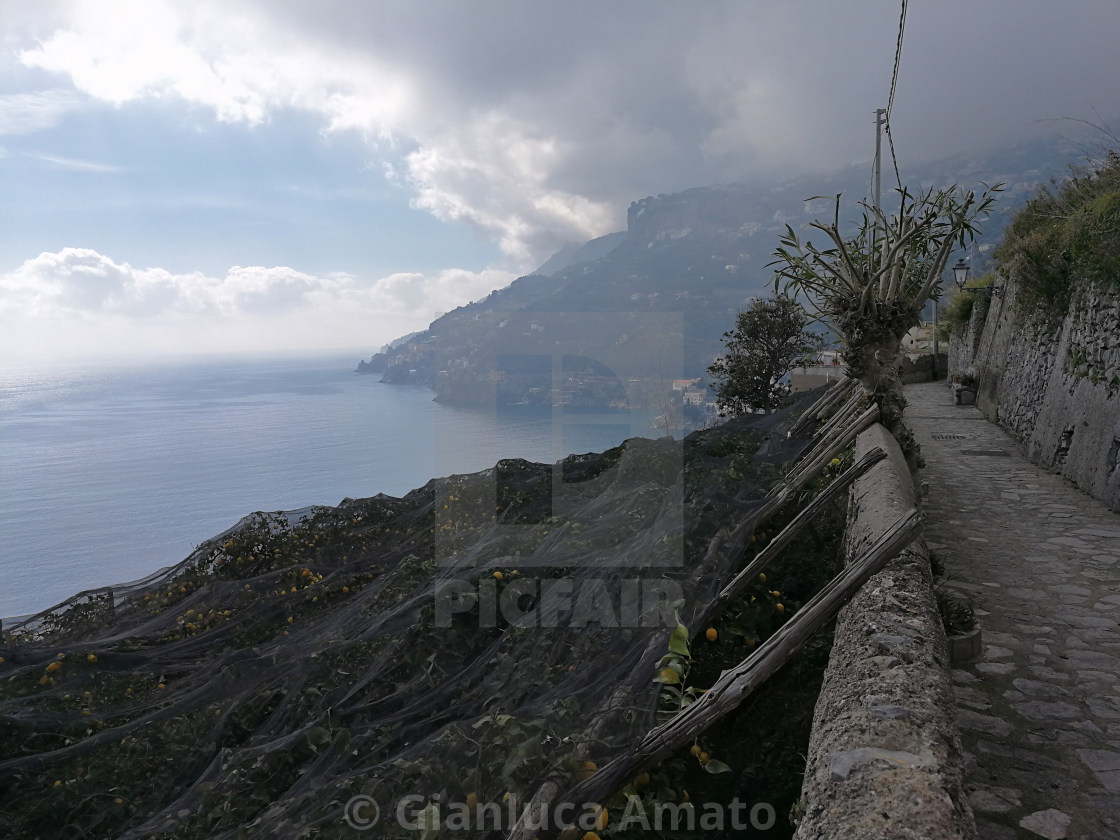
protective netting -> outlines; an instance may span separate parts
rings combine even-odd
[[[753,515],[781,470],[805,448],[810,434],[784,435],[807,399],[778,414],[739,419],[678,441],[633,439],[605,453],[572,456],[554,466],[507,460],[482,473],[435,480],[399,499],[381,495],[291,514],[255,514],[199,548],[180,565],[134,584],[84,594],[7,630],[0,667],[0,835],[15,837],[355,837],[343,811],[360,794],[390,809],[404,797],[482,802],[525,801],[549,778],[576,778],[585,759],[608,760],[655,725],[662,687],[653,681],[677,617],[686,627],[761,541],[736,558],[707,550],[716,533]],[[812,592],[758,586],[735,609],[742,656]],[[383,818],[375,837],[418,836]]]

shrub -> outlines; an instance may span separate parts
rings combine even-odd
[[[1105,282],[1120,289],[1120,151],[1109,149],[1100,165],[1075,168],[1067,180],[1042,189],[1012,220],[996,253],[996,258],[1021,289],[1020,302],[1024,308],[1049,310],[1053,314],[1063,314],[1068,308],[1075,285],[1082,282]]]
[[[979,311],[985,315],[990,302],[990,295],[980,290],[993,284],[993,275],[987,274],[971,282],[961,291],[952,298],[942,311],[941,318],[944,329],[944,337],[965,332],[974,312]]]

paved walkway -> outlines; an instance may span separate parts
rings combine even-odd
[[[932,552],[946,564],[951,586],[969,595],[981,619],[985,654],[980,662],[953,672],[967,766],[967,783],[982,840],[1038,839],[1117,840],[1120,830],[1120,515],[1021,457],[1013,439],[971,407],[954,406],[950,389],[943,382],[907,386],[907,419],[920,442],[926,462],[925,536]]]

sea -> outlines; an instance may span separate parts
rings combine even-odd
[[[185,558],[197,544],[222,532],[250,512],[289,510],[381,494],[401,495],[435,477],[486,469],[505,457],[552,463],[569,454],[602,451],[634,436],[655,437],[652,413],[570,413],[554,408],[446,406],[433,401],[433,392],[423,387],[381,384],[376,376],[353,373],[357,355],[295,358],[217,358],[149,364],[0,371],[0,618],[31,614],[54,605],[81,590],[139,579]]]

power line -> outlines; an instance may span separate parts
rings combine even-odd
[[[885,130],[887,137],[897,184],[900,191],[903,189],[900,176],[892,135],[889,122],[885,123]]]
[[[879,207],[879,191],[881,160],[879,148],[881,132],[886,132],[899,191],[903,190],[889,121],[895,98],[899,73],[908,5],[908,0],[901,0],[901,10],[895,56],[887,108],[876,110],[876,152],[872,167],[872,178],[875,207]]]
[[[905,25],[908,4],[908,0],[902,0],[901,5],[901,11],[895,57],[889,96],[886,111],[887,120],[889,120],[892,111],[896,90],[899,72]]]
[[[887,137],[897,184],[901,192],[902,186],[890,123],[890,117],[893,107],[897,87],[908,5],[908,0],[901,0],[901,10],[895,56],[889,95],[884,121],[884,127]]]

